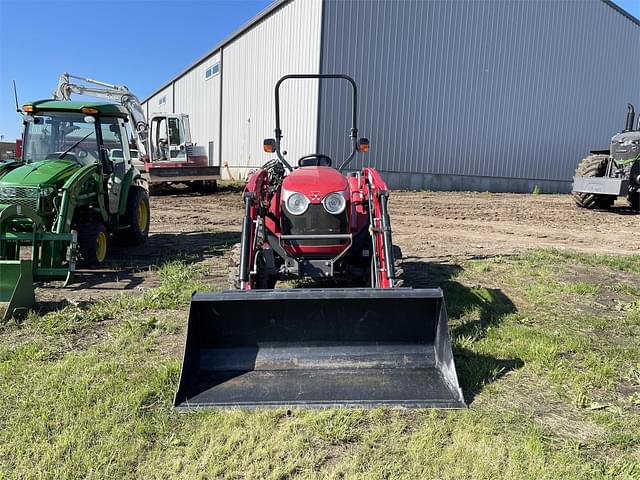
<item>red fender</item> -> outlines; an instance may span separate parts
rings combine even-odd
[[[251,286],[254,282],[254,274],[250,272],[256,271],[255,264],[256,258],[255,254],[256,248],[255,242],[256,236],[256,223],[260,209],[266,205],[262,203],[267,201],[266,196],[266,187],[268,184],[268,176],[266,170],[259,169],[249,175],[248,179],[243,191],[243,199],[248,194],[252,195],[252,201],[249,212],[249,216],[251,221],[249,236],[249,250],[251,257],[248,262],[250,270],[249,275],[249,282],[244,282],[243,289],[250,290]]]

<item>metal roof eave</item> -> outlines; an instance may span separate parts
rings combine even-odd
[[[602,0],[603,2],[612,8],[632,22],[636,24],[638,26],[640,26],[640,19],[639,19],[635,17],[617,4],[614,1],[610,0]]]
[[[215,46],[163,85],[145,98],[141,103],[146,103],[154,96],[188,73],[224,47],[253,27],[288,3],[293,0],[276,0],[238,29],[228,36]]]
[[[143,100],[142,103],[146,103],[154,96],[188,73],[232,41],[272,14],[286,4],[293,0],[276,0],[271,4],[230,35],[224,39],[218,44],[170,80],[157,89]],[[604,3],[635,24],[640,27],[640,20],[629,13],[611,0],[600,0]]]

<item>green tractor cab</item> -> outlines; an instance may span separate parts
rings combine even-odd
[[[42,100],[25,105],[22,159],[0,165],[0,318],[6,319],[34,307],[34,281],[64,280],[66,285],[71,281],[77,262],[90,266],[99,266],[107,259],[111,239],[117,238],[126,246],[144,243],[148,236],[150,217],[148,194],[141,181],[141,174],[132,164],[127,131],[127,112],[123,107],[109,103]]]

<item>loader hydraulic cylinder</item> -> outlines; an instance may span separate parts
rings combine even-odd
[[[388,212],[388,192],[380,192],[381,220],[381,224],[384,242],[385,266],[387,276],[393,285],[395,278],[394,262],[392,246],[392,234],[390,222],[390,218]]]
[[[241,243],[240,272],[239,271],[240,288],[244,289],[245,285],[249,280],[249,274],[248,270],[250,265],[250,247],[252,226],[251,211],[251,205],[253,198],[253,194],[249,193],[245,193],[244,200],[245,204],[242,231]]]

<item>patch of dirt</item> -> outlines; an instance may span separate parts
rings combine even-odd
[[[569,195],[538,195],[442,192],[391,192],[390,206],[395,242],[402,247],[405,254],[431,259],[446,257],[466,257],[504,255],[534,248],[549,247],[595,253],[640,254],[640,243],[631,241],[637,231],[639,217],[623,207],[616,207],[610,211],[592,211],[578,208]]]
[[[521,412],[532,415],[536,422],[557,436],[583,443],[593,443],[606,434],[606,429],[589,419],[587,411],[559,401],[548,385],[541,384],[541,380],[530,374],[522,371],[520,372],[513,372],[504,376],[500,388],[504,392],[509,392],[508,395],[492,395],[490,399],[486,398],[481,394],[477,399],[478,405],[485,401],[490,402],[493,407],[505,411],[515,409]]]
[[[565,272],[559,277],[559,281],[578,282],[584,282],[593,284],[608,285],[614,285],[620,283],[626,283],[632,285],[640,285],[640,274],[629,272],[625,272],[603,268],[597,268],[585,265],[570,265],[565,268]]]
[[[164,319],[173,323],[178,318],[178,326],[176,330],[170,333],[163,332],[157,335],[154,339],[154,348],[163,354],[175,359],[182,360],[184,350],[186,334],[186,321],[188,313],[186,310],[156,310],[146,316],[155,318],[161,321]]]
[[[103,321],[94,323],[81,329],[79,333],[71,334],[67,339],[68,351],[80,351],[87,350],[96,345],[103,342],[109,335],[109,327],[117,323],[117,319],[108,319]]]
[[[637,233],[638,216],[621,207],[610,211],[589,211],[577,208],[569,195],[532,195],[453,192],[419,192],[393,191],[390,202],[394,240],[403,250],[405,258],[410,257],[415,267],[408,275],[417,275],[420,285],[424,276],[420,266],[432,262],[443,264],[454,258],[482,257],[513,254],[526,249],[545,247],[566,248],[586,252],[640,254],[640,243],[628,241]],[[115,245],[111,250],[109,267],[101,270],[80,270],[70,288],[61,288],[59,283],[42,285],[36,289],[37,301],[55,303],[64,300],[84,300],[101,298],[125,292],[139,292],[157,285],[157,281],[149,266],[174,258],[185,258],[207,266],[206,283],[219,288],[226,288],[228,268],[226,253],[229,247],[240,240],[242,209],[241,192],[232,189],[208,195],[193,193],[171,194],[151,197],[152,221],[148,244],[129,248]],[[452,272],[442,272],[446,277]]]

